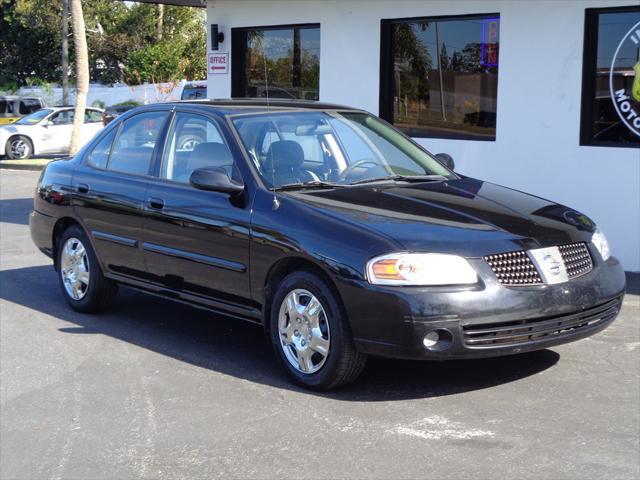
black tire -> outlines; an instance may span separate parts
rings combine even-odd
[[[202,138],[200,137],[189,135],[187,135],[180,138],[178,142],[178,149],[183,150],[193,151],[198,144],[202,143]]]
[[[31,140],[27,137],[22,135],[17,135],[10,138],[7,142],[5,146],[5,153],[8,158],[14,160],[25,160],[31,158],[33,155],[33,144]],[[21,155],[18,155],[12,151],[12,145],[16,142],[21,142],[24,146],[25,150],[25,154]]]
[[[328,390],[343,386],[355,381],[362,371],[366,363],[367,357],[355,349],[347,318],[343,312],[335,295],[322,279],[313,273],[305,271],[299,271],[290,274],[280,282],[274,295],[271,307],[270,330],[272,343],[277,357],[281,365],[294,381],[303,387],[315,390]],[[326,359],[320,369],[313,373],[304,373],[296,369],[287,358],[280,339],[279,320],[280,306],[290,292],[298,289],[307,290],[319,300],[326,314],[326,321],[329,325],[330,337],[330,345]]]
[[[56,261],[58,278],[61,290],[66,301],[74,310],[85,313],[91,313],[101,311],[107,308],[113,304],[117,295],[118,287],[117,283],[104,277],[99,263],[92,246],[83,229],[78,225],[72,225],[65,230],[57,243]],[[65,286],[62,273],[63,269],[62,256],[63,249],[68,240],[74,238],[79,240],[86,251],[86,259],[88,262],[89,277],[88,286],[80,299],[74,299]]]

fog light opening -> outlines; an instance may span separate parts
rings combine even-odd
[[[447,349],[452,345],[453,336],[449,330],[443,329],[437,329],[429,332],[424,336],[423,340],[423,344],[427,350],[434,351],[442,351]]]

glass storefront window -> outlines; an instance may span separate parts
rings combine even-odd
[[[233,29],[232,74],[232,96],[239,97],[266,98],[268,93],[269,98],[319,100],[320,45],[320,25],[301,25],[281,27]]]
[[[496,126],[500,19],[498,14],[459,17],[386,20],[382,21],[381,115],[411,136],[419,137],[458,138],[480,140],[495,140]]]
[[[619,7],[607,9],[586,9],[583,75],[581,138],[581,145],[640,147],[640,7]]]

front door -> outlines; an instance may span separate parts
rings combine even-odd
[[[38,149],[39,153],[61,153],[67,151],[70,143],[74,117],[74,109],[68,109],[56,112],[49,117],[46,125],[42,127],[42,140]]]
[[[142,216],[149,178],[149,173],[155,153],[156,144],[168,115],[167,110],[141,113],[128,119],[118,127],[109,131],[88,154],[83,165],[77,169],[73,177],[74,207],[86,230],[91,236],[101,263],[110,272],[131,277],[144,277],[145,271],[142,249]]]
[[[152,281],[168,288],[208,300],[219,302],[218,307],[233,312],[246,313],[243,309],[251,310],[249,286],[249,235],[250,211],[246,194],[231,198],[228,194],[195,189],[188,183],[192,170],[203,167],[223,167],[230,176],[240,177],[223,131],[217,121],[203,115],[178,111],[174,116],[165,144],[165,149],[155,180],[149,184],[145,208],[143,249],[148,273]]]

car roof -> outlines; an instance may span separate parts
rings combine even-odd
[[[51,106],[53,107],[46,106],[42,109],[46,109],[54,111],[54,112],[66,110],[75,110],[75,106],[70,105],[68,106]],[[102,109],[95,107],[85,107],[85,111],[86,110],[102,111]]]
[[[199,107],[204,109],[213,107],[220,113],[224,115],[232,115],[242,113],[263,113],[275,110],[279,111],[286,110],[293,111],[316,110],[361,110],[355,108],[342,105],[306,100],[271,99],[268,101],[264,98],[233,98],[229,99],[201,99],[170,102],[168,103],[175,106],[186,105]]]
[[[33,100],[38,100],[42,101],[42,98],[37,96],[30,96],[10,95],[0,95],[0,99],[5,100],[20,100],[24,99]]]

